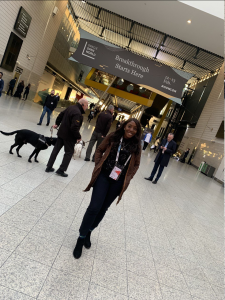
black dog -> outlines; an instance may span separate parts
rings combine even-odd
[[[8,133],[1,131],[0,131],[2,134],[7,135],[7,136],[16,134],[15,138],[15,142],[10,148],[9,154],[13,154],[12,149],[17,146],[16,150],[17,154],[18,157],[22,157],[19,153],[20,148],[25,144],[29,143],[30,144],[35,147],[35,149],[30,156],[28,160],[28,162],[32,162],[31,159],[35,154],[35,162],[38,162],[37,157],[40,151],[43,150],[47,149],[49,145],[55,145],[57,138],[52,138],[46,137],[35,132],[28,130],[25,129],[21,130],[15,131]]]

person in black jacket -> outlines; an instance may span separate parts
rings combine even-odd
[[[144,179],[151,181],[155,184],[156,184],[160,177],[163,171],[164,167],[168,167],[166,166],[168,165],[171,155],[175,153],[176,151],[177,144],[173,141],[174,135],[171,133],[169,133],[167,139],[163,139],[159,147],[159,151],[155,159],[155,164],[151,174],[150,177]],[[153,181],[152,181],[155,175],[157,171],[158,170],[158,173],[155,180]]]
[[[21,99],[21,95],[23,91],[24,87],[24,81],[23,80],[18,84],[17,89],[14,95],[14,97],[19,97],[19,99]]]
[[[86,161],[90,161],[90,158],[92,150],[92,149],[97,141],[96,150],[101,143],[108,133],[110,128],[113,121],[113,117],[114,107],[113,105],[109,105],[108,109],[105,111],[99,114],[99,115],[96,122],[96,126],[94,131],[92,134],[90,142],[86,152],[86,156],[84,160]],[[94,163],[94,154],[92,160]]]
[[[56,120],[56,124],[52,128],[56,128],[60,125],[58,132],[58,138],[52,152],[47,165],[46,172],[53,172],[54,170],[53,165],[60,150],[64,146],[65,153],[63,159],[62,163],[59,168],[56,172],[59,176],[65,177],[69,176],[65,172],[67,169],[71,160],[74,150],[75,143],[81,141],[80,129],[82,125],[83,119],[82,115],[88,107],[88,100],[81,98],[76,105],[70,106],[59,114]]]
[[[180,162],[185,163],[185,159],[186,159],[189,153],[190,149],[191,148],[187,148],[187,150],[185,152],[183,157],[180,161]]]
[[[41,115],[39,123],[36,125],[42,125],[42,122],[44,117],[47,111],[47,122],[46,126],[49,126],[50,121],[50,117],[52,113],[57,106],[58,101],[57,100],[54,95],[56,91],[52,90],[50,95],[47,96],[44,104],[43,111]]]
[[[23,101],[27,100],[28,95],[30,90],[31,84],[28,84],[25,89],[25,91],[23,95],[23,99],[21,100],[25,100]]]
[[[13,78],[15,79],[11,79],[11,81],[9,83],[9,88],[7,92],[7,94],[8,96],[11,91],[11,97],[13,94],[13,90],[15,86],[17,78]]]

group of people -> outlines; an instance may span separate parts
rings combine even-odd
[[[95,142],[97,145],[92,160],[95,164],[91,179],[85,191],[88,191],[93,188],[91,200],[83,217],[79,230],[79,235],[73,253],[74,258],[79,259],[82,254],[83,247],[89,249],[91,246],[91,233],[101,222],[111,204],[119,197],[117,203],[118,204],[138,169],[140,164],[141,154],[141,136],[142,132],[140,122],[136,119],[132,118],[122,122],[120,127],[114,132],[108,134],[110,128],[113,121],[113,115],[114,109],[113,105],[109,105],[106,111],[101,112],[97,119],[95,129],[92,135],[86,154],[85,161],[90,161],[91,152]],[[53,166],[59,152],[64,145],[65,152],[62,163],[56,173],[61,176],[66,177],[69,175],[65,173],[68,167],[73,154],[75,143],[80,142],[82,138],[80,132],[83,121],[83,115],[88,107],[88,101],[82,97],[76,105],[70,106],[58,115],[54,127],[59,129],[57,134],[58,138],[47,164],[45,172],[54,172]],[[170,133],[167,138],[162,140],[158,148],[158,153],[155,159],[155,164],[150,176],[146,179],[156,184],[160,177],[164,169],[168,164],[171,156],[176,150],[176,144],[173,140],[174,134]]]
[[[25,87],[25,86],[24,82],[22,79],[19,83],[13,96],[13,91],[15,87],[17,79],[18,78],[13,78],[15,79],[11,79],[11,81],[9,83],[9,87],[7,93],[8,96],[11,92],[11,96],[18,97],[20,99],[23,92],[24,90],[24,92],[22,100],[27,100],[27,96],[28,97],[31,85],[32,84],[29,84]]]

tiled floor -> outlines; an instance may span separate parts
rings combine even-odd
[[[89,202],[91,193],[82,193],[89,181],[93,167],[93,162],[86,163],[83,161],[84,151],[81,159],[72,160],[68,170],[69,177],[65,179],[52,174],[44,173],[45,166],[52,148],[41,152],[39,156],[39,164],[26,162],[32,150],[30,145],[24,146],[21,150],[22,159],[8,153],[9,147],[13,142],[14,137],[0,134],[0,300],[29,300],[33,299],[44,300],[72,300],[76,299],[99,300],[122,300],[131,299],[146,300],[222,300],[224,295],[223,284],[223,189],[221,185],[199,173],[193,167],[171,160],[169,167],[165,169],[162,178],[156,186],[142,178],[149,175],[153,166],[154,154],[142,156],[140,168],[119,205],[112,205],[101,225],[92,235],[92,248],[84,251],[80,260],[74,260],[72,253],[78,234],[78,230],[82,217]],[[26,128],[49,136],[49,127],[36,125],[41,112],[41,107],[30,102],[24,102],[3,95],[0,99],[0,130],[9,131]],[[81,130],[84,140],[88,141],[93,129],[93,120],[90,126],[85,122]],[[55,167],[60,164],[62,153],[57,160]]]

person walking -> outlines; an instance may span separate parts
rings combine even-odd
[[[21,100],[25,100],[23,101],[27,100],[27,96],[28,97],[31,85],[32,84],[28,84],[25,89],[25,91],[23,95],[23,99]]]
[[[67,169],[71,160],[72,156],[74,152],[74,148],[75,144],[81,140],[80,129],[82,125],[83,119],[82,115],[88,107],[88,101],[82,97],[76,105],[70,106],[59,114],[53,127],[56,128],[60,125],[59,129],[57,134],[58,136],[57,140],[47,164],[46,172],[54,172],[53,166],[58,154],[63,146],[65,151],[64,155],[63,160],[59,168],[56,172],[59,176],[65,177],[69,176],[65,172]]]
[[[57,101],[57,104],[59,102],[60,98],[59,93],[57,93],[55,97]]]
[[[36,125],[42,125],[42,122],[44,117],[47,111],[47,122],[46,126],[49,126],[50,121],[50,117],[52,113],[57,106],[58,101],[57,100],[54,95],[55,95],[55,91],[53,90],[52,89],[50,96],[49,94],[46,98],[43,106],[43,110],[38,124]]]
[[[3,87],[4,89],[4,80],[2,79],[3,75],[3,72],[0,72],[0,96],[1,98]]]
[[[108,135],[97,149],[95,156],[95,166],[91,180],[85,191],[89,191],[93,186],[93,190],[90,203],[85,213],[79,230],[80,234],[73,252],[73,256],[77,259],[79,259],[82,253],[83,246],[88,249],[91,247],[91,232],[97,227],[104,217],[106,212],[115,199],[119,196],[117,204],[120,202],[122,196],[139,167],[141,154],[140,140],[141,132],[141,126],[138,120],[132,118],[125,121],[121,127],[115,132]]]
[[[156,138],[154,145],[151,145],[153,146],[149,149],[151,150],[149,151],[154,150],[154,154],[155,153],[159,150],[158,149],[160,143],[160,139],[161,138],[157,137]]]
[[[90,105],[90,110],[92,110],[95,106],[94,102],[93,104],[92,102]]]
[[[144,144],[142,149],[144,152],[151,141],[152,137],[152,134],[150,130],[145,136],[143,142],[144,140]]]
[[[97,149],[99,145],[100,145],[104,138],[108,133],[110,128],[113,121],[113,117],[112,115],[114,110],[114,106],[110,104],[106,111],[100,113],[98,117],[96,122],[96,126],[94,131],[92,134],[86,153],[85,161],[90,161],[90,158],[92,150],[96,142],[97,142],[96,149]],[[93,163],[95,159],[95,153],[92,158]]]
[[[24,87],[24,81],[23,80],[18,84],[17,89],[14,95],[14,97],[19,97],[17,98],[21,99],[21,95],[23,91]]]
[[[156,157],[154,163],[155,161],[155,164],[151,174],[150,177],[144,179],[151,181],[152,181],[153,184],[157,184],[158,181],[164,169],[164,167],[167,167],[171,156],[174,152],[175,154],[177,144],[173,141],[174,135],[171,133],[169,133],[167,139],[163,139],[161,143],[159,148],[159,152]],[[153,179],[157,171],[158,169],[158,172],[155,180],[153,182]]]
[[[180,161],[180,162],[185,163],[185,160],[189,153],[190,149],[191,148],[187,148],[187,150],[185,152],[183,157]]]
[[[93,118],[94,114],[94,111],[90,111],[89,115],[88,116],[88,122],[90,123]]]
[[[10,92],[12,97],[13,95],[13,90],[15,86],[17,78],[13,78],[15,79],[11,79],[11,81],[9,83],[9,87],[7,93],[8,96]]]

